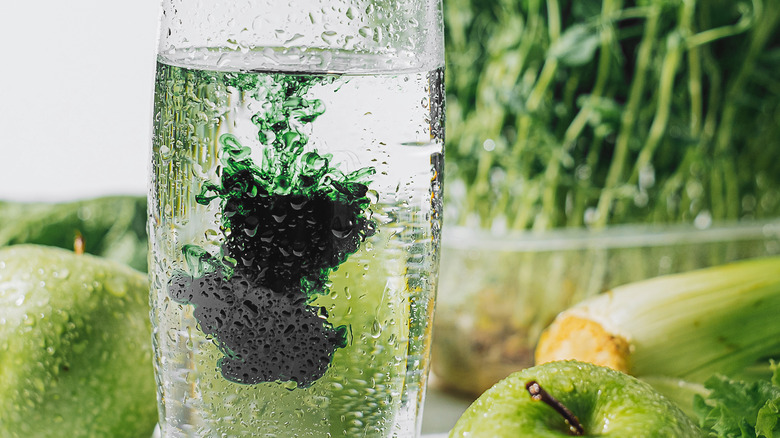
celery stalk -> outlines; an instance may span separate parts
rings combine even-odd
[[[744,371],[760,359],[780,355],[780,256],[748,260],[626,284],[600,295],[588,299],[561,313],[542,335],[536,348],[536,361],[540,363],[558,359],[579,359],[613,367],[637,376],[667,376],[700,383],[717,373],[733,376]]]

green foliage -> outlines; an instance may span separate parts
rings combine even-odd
[[[721,438],[780,438],[780,368],[774,366],[774,375],[771,381],[763,380],[748,383],[743,381],[735,380],[722,376],[713,376],[705,384],[710,393],[706,398],[699,395],[695,397],[694,408],[700,419],[700,425],[710,432],[710,436]]]
[[[523,230],[630,223],[681,223],[747,220],[777,217],[780,212],[780,96],[780,10],[769,0],[740,1],[716,0],[573,1],[569,0],[445,0],[447,127],[448,220],[455,223]]]
[[[147,271],[147,212],[145,196],[108,196],[69,202],[55,203],[44,203],[0,202],[0,247],[25,243],[52,246],[73,250],[75,238],[79,235],[83,238],[85,252],[117,261],[128,265],[143,272]]]

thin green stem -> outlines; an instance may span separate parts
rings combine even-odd
[[[544,29],[539,12],[541,8],[540,0],[531,0],[529,4],[529,9],[526,15],[527,20],[518,37],[520,43],[517,52],[518,61],[512,68],[511,72],[505,76],[516,87],[522,80],[522,75],[528,70],[532,70],[534,66],[528,62],[532,51],[537,48],[541,39],[539,33]],[[512,195],[511,191],[513,186],[518,183],[517,168],[521,166],[520,161],[521,151],[523,147],[515,142],[508,160],[512,164],[508,167],[506,180],[496,201],[490,203],[490,213],[486,218],[486,222],[490,222],[494,218],[505,215],[507,210],[506,208]],[[491,161],[491,166],[485,165],[481,167],[482,171],[477,180],[488,181],[491,167],[495,155],[480,149],[480,154],[488,154]],[[483,201],[488,194],[486,190],[472,191],[472,198],[477,202]],[[497,137],[502,135],[501,129],[505,121],[503,116],[490,119],[499,124],[498,128],[494,131]],[[493,79],[483,75],[481,82],[486,88],[491,89],[495,86]],[[480,132],[484,132],[484,127],[475,127]],[[496,63],[505,64],[502,59],[497,59]],[[508,31],[516,32],[516,29],[509,28]],[[489,199],[495,199],[492,195]],[[508,13],[507,16],[513,16]]]
[[[709,197],[711,200],[709,204],[719,209],[721,196],[716,194],[722,191],[722,184],[719,167],[711,159],[712,153],[711,148],[718,122],[722,100],[722,75],[720,67],[709,46],[697,46],[688,49],[690,63],[694,56],[706,77],[707,89],[707,105],[706,112],[702,114],[702,124],[700,130],[691,132],[697,140],[696,146],[689,148],[680,164],[675,171],[663,184],[657,197],[653,219],[657,222],[685,221],[696,215],[705,207],[702,199]],[[710,8],[702,7],[699,11],[699,27],[708,28],[711,22]],[[709,191],[709,196],[690,190],[698,184],[702,184],[701,191]],[[722,217],[722,212],[715,211],[713,217]]]
[[[559,182],[561,163],[565,155],[570,153],[587,124],[593,113],[593,105],[585,103],[565,131],[560,148],[555,151],[545,171],[541,213],[538,222],[533,225],[535,229],[541,228],[545,229],[553,226],[553,218],[561,209],[557,201],[557,195],[560,188]],[[596,99],[602,96],[609,78],[611,57],[613,56],[610,46],[614,40],[613,22],[603,18],[600,36],[600,45],[598,66],[595,85],[588,99]],[[602,5],[601,17],[611,17],[621,6],[620,2],[612,0],[605,0]]]
[[[548,228],[552,227],[552,218],[559,209],[557,204],[556,197],[559,186],[558,182],[563,155],[568,154],[575,144],[577,139],[584,128],[590,115],[590,109],[583,108],[577,115],[568,128],[564,136],[561,147],[555,150],[545,171],[544,180],[544,187],[542,197],[542,213],[539,224],[535,224],[535,228]]]
[[[753,25],[756,18],[762,15],[763,6],[760,0],[752,0],[753,6],[751,15],[745,14],[734,24],[706,30],[690,36],[686,42],[689,48],[708,44],[714,41],[740,34],[749,30]]]
[[[690,122],[689,127],[691,136],[695,138],[699,135],[701,129],[703,113],[702,78],[700,47],[696,46],[688,46],[688,87],[690,98]],[[685,9],[689,9],[684,16],[685,20],[681,25],[684,35],[688,38],[695,33],[694,21],[696,0],[690,0]]]
[[[716,147],[716,152],[724,152],[730,145],[734,120],[738,112],[737,104],[750,75],[755,68],[758,56],[762,53],[767,42],[780,18],[780,8],[769,8],[761,14],[751,35],[747,52],[735,78],[731,81],[731,85],[727,91],[726,97],[718,133]]]
[[[597,71],[597,76],[592,95],[602,96],[610,77],[610,65],[611,59],[614,55],[610,47],[615,41],[614,21],[607,18],[616,15],[622,6],[622,1],[616,0],[604,0],[602,4],[601,16],[603,21],[601,24],[600,41],[599,60]]]
[[[527,180],[523,183],[524,185],[523,196],[517,197],[512,205],[512,210],[517,213],[511,225],[512,229],[526,229],[528,224],[530,223],[536,214],[536,210],[534,204],[540,195],[539,180]]]
[[[683,46],[678,34],[672,34],[667,42],[668,48],[661,67],[661,74],[659,84],[659,91],[655,115],[649,130],[647,138],[637,158],[628,184],[633,184],[637,182],[639,173],[649,165],[652,159],[653,155],[665,133],[671,113],[672,95],[674,88],[674,82],[682,55]]]
[[[739,197],[738,178],[732,156],[727,156],[731,144],[735,119],[739,111],[738,104],[740,96],[744,93],[744,89],[752,72],[756,66],[758,56],[763,52],[767,42],[780,19],[780,10],[776,8],[768,8],[759,16],[751,35],[746,55],[737,74],[727,92],[715,145],[715,154],[723,157],[723,179],[724,186],[723,197],[723,219],[737,219],[739,208]]]
[[[604,227],[609,219],[610,211],[618,184],[623,173],[628,153],[629,143],[633,133],[634,126],[644,90],[647,71],[651,61],[653,47],[658,29],[658,24],[661,10],[656,8],[648,14],[643,37],[639,46],[634,76],[629,95],[629,99],[622,114],[620,130],[617,137],[613,155],[609,168],[603,190],[597,205],[597,216],[594,226],[598,228]]]
[[[560,37],[561,33],[561,13],[559,4],[557,0],[547,0],[548,20],[548,30],[551,44],[555,41]]]
[[[706,74],[708,85],[708,104],[706,113],[704,117],[699,145],[699,149],[703,152],[709,151],[711,144],[716,133],[720,111],[723,95],[723,82],[722,73],[718,64],[709,48],[701,52],[704,70]]]
[[[477,82],[476,109],[465,122],[469,129],[464,128],[461,132],[470,133],[465,142],[473,147],[472,154],[478,161],[476,174],[473,181],[467,192],[464,210],[465,214],[460,219],[460,223],[464,224],[472,212],[477,212],[484,227],[501,211],[495,208],[495,203],[484,201],[492,198],[490,178],[490,174],[494,166],[498,151],[485,150],[483,144],[488,138],[501,144],[502,130],[505,120],[504,106],[495,100],[497,89],[509,89],[516,84],[524,68],[528,53],[534,45],[534,38],[528,37],[539,25],[538,13],[533,11],[528,16],[528,23],[508,23],[509,29],[514,33],[519,31],[519,35],[512,35],[518,43],[517,54],[510,51],[488,52],[489,58]],[[496,5],[498,20],[506,21],[520,18],[512,11],[500,9],[501,5]],[[507,57],[512,58],[510,63]]]
[[[523,155],[527,149],[528,144],[530,127],[529,105],[526,101],[525,107],[517,117],[515,125],[517,131],[516,138],[511,147],[511,153],[508,159],[513,165],[508,168],[505,183],[502,188],[494,210],[500,214],[505,214],[509,217],[514,216],[521,219],[529,216],[513,208],[508,208],[512,202],[513,194],[516,185],[523,183],[529,173],[530,160],[524,160]],[[529,57],[534,44],[538,50],[544,39],[541,31],[545,28],[539,21],[540,0],[531,0],[529,4],[529,23],[528,30],[523,41],[527,43],[525,55]],[[522,191],[521,197],[531,196],[530,191]],[[520,227],[524,229],[526,225],[524,222]],[[524,64],[530,68],[530,63]],[[531,100],[530,95],[527,101]],[[533,89],[537,89],[536,84]],[[539,80],[535,81],[538,85]]]
[[[721,201],[725,192],[725,188],[723,180],[723,172],[721,171],[722,159],[714,161],[710,181],[711,213],[713,217],[719,219],[726,216],[726,211],[725,207]]]

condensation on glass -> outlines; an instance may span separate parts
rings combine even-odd
[[[417,437],[428,369],[430,338],[438,271],[441,212],[444,96],[441,3],[437,1],[245,2],[167,1],[163,3],[155,89],[149,201],[151,300],[161,433],[165,437],[216,436]]]

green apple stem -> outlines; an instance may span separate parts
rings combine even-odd
[[[541,401],[552,407],[554,409],[562,416],[568,425],[573,436],[582,436],[585,430],[575,415],[564,405],[543,389],[537,382],[532,380],[526,383],[526,388],[533,400]]]
[[[74,252],[78,255],[82,255],[85,251],[85,241],[83,235],[79,232],[77,230],[76,235],[74,241]]]

